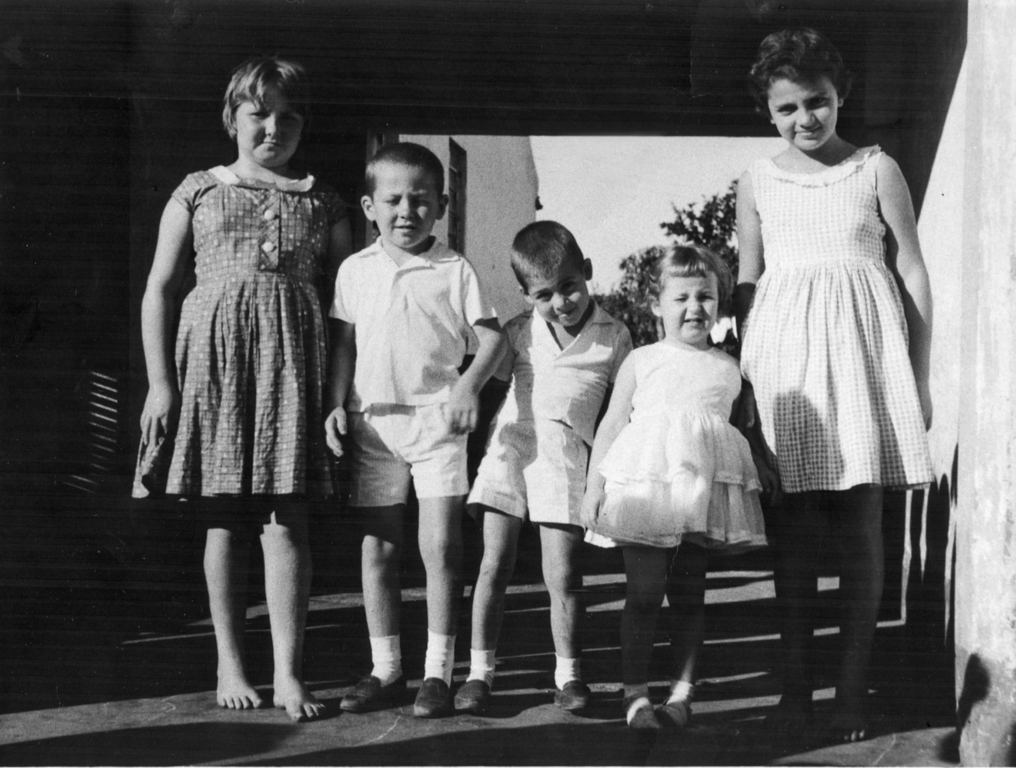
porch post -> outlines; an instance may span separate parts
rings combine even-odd
[[[1016,765],[1016,68],[1013,64],[1012,34],[1016,26],[1016,4],[1008,0],[969,0],[967,54],[968,97],[964,219],[963,274],[962,318],[936,316],[936,323],[963,322],[960,424],[956,568],[956,682],[961,761],[965,765]]]

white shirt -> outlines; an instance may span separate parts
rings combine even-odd
[[[631,337],[625,326],[595,304],[593,312],[579,334],[564,349],[560,348],[547,323],[535,311],[512,319],[505,328],[510,351],[514,354],[511,387],[504,406],[498,416],[498,421],[553,420],[569,426],[590,446],[593,442],[595,423],[608,387],[614,382],[621,363],[632,349]]]
[[[335,293],[329,316],[354,325],[357,354],[353,385],[347,405],[350,411],[364,411],[373,403],[423,405],[446,402],[452,386],[459,380],[459,370],[473,334],[471,326],[480,320],[497,317],[493,306],[484,296],[474,269],[464,257],[435,240],[430,249],[398,267],[379,242],[345,259],[338,272]]]

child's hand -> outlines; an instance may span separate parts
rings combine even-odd
[[[591,529],[595,528],[599,513],[603,505],[604,497],[603,482],[602,478],[598,480],[590,478],[584,497],[581,513],[581,517],[583,525],[586,529]]]
[[[344,454],[341,438],[347,434],[347,416],[343,407],[336,407],[329,414],[325,421],[326,442],[329,448],[337,458],[341,458]]]
[[[452,389],[445,407],[445,416],[449,431],[453,434],[465,434],[474,430],[477,423],[479,411],[479,401],[478,394],[471,388],[462,384],[461,380]]]
[[[779,477],[777,473],[759,453],[753,450],[752,456],[763,492],[770,495],[770,503],[774,504],[778,504],[781,497],[781,490]]]
[[[155,384],[150,387],[143,409],[140,422],[143,442],[150,445],[154,444],[158,439],[171,433],[178,416],[181,398],[176,386]]]
[[[746,381],[742,379],[742,389],[735,406],[735,412],[733,422],[735,427],[744,434],[748,434],[755,425],[757,420],[757,410],[753,387]]]

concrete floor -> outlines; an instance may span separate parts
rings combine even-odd
[[[7,702],[0,717],[0,764],[7,765],[489,765],[956,765],[952,703],[917,678],[923,661],[901,641],[899,622],[882,621],[877,642],[873,715],[875,738],[857,745],[830,745],[821,734],[821,716],[828,711],[832,689],[817,691],[815,728],[798,744],[773,745],[766,737],[763,718],[777,702],[779,645],[772,611],[772,582],[764,558],[718,561],[709,573],[708,628],[691,728],[683,733],[645,736],[627,730],[620,709],[620,655],[617,636],[625,586],[614,561],[602,561],[585,570],[589,609],[583,669],[594,691],[593,706],[579,717],[552,706],[552,655],[546,594],[524,556],[507,602],[494,703],[483,717],[457,716],[434,722],[412,718],[412,701],[420,676],[425,632],[424,591],[408,577],[404,591],[403,638],[410,689],[397,707],[364,715],[339,714],[338,699],[368,667],[369,653],[359,594],[350,589],[325,589],[313,597],[307,633],[306,674],[314,693],[329,705],[329,718],[297,726],[275,709],[241,712],[219,710],[214,703],[214,642],[197,584],[190,607],[142,622],[119,622],[111,615],[57,622],[31,640],[47,650],[23,650],[6,683]],[[270,646],[264,605],[256,603],[248,613],[249,658],[257,684],[271,680]],[[668,664],[665,638],[662,633],[654,662],[655,694],[664,695]],[[457,650],[456,681],[467,675],[468,623],[464,617]],[[820,630],[820,652],[834,649],[835,629]],[[129,594],[110,606],[131,615]]]

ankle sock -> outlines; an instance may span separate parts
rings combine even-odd
[[[371,674],[381,681],[382,686],[388,685],[402,676],[400,634],[388,636],[370,638],[373,667]]]
[[[627,704],[627,708],[625,714],[627,724],[630,725],[636,713],[644,707],[653,707],[648,696],[648,684],[630,685],[624,684],[624,700]]]
[[[554,677],[556,686],[559,690],[563,689],[564,685],[574,680],[580,680],[579,663],[579,658],[566,658],[556,655],[556,665]]]
[[[456,636],[439,634],[428,630],[428,642],[426,651],[424,671],[424,679],[431,678],[441,678],[447,685],[451,684],[454,659],[454,648]]]
[[[483,681],[491,689],[495,670],[495,649],[485,650],[471,649],[470,654],[470,670],[467,681],[476,680]]]

